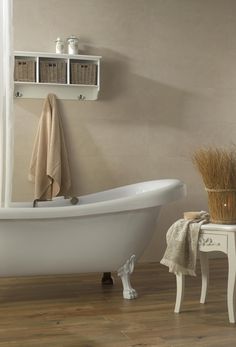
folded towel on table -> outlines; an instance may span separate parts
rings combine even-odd
[[[69,170],[68,156],[63,131],[62,124],[55,95],[49,94],[44,103],[33,150],[30,166],[29,175],[29,180],[35,182],[35,187],[34,198],[38,200],[50,200],[54,197],[60,195],[67,195],[71,185],[70,168]]]
[[[198,247],[198,241],[200,229],[202,224],[209,222],[209,214],[204,211],[199,212],[186,212],[184,215],[185,219],[180,219],[173,224],[169,229],[166,236],[167,243],[167,247],[163,257],[160,263],[169,267],[169,272],[176,274],[183,273],[181,274],[196,276],[195,270],[196,266],[197,253]]]

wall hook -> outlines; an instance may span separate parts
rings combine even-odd
[[[85,100],[87,98],[83,95],[81,93],[78,97],[78,100]]]
[[[22,97],[24,95],[18,91],[15,93],[15,97]]]

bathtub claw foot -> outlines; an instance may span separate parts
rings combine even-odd
[[[134,269],[135,255],[132,255],[126,262],[118,271],[118,276],[121,277],[122,282],[123,286],[123,295],[124,299],[133,299],[137,298],[138,295],[135,289],[133,288],[132,287],[130,281],[130,276],[132,273]]]
[[[130,299],[128,300],[133,299],[134,299],[138,297],[138,295],[135,289],[132,288],[131,290],[124,290],[123,293],[123,298],[125,299]]]
[[[114,282],[112,276],[111,278],[111,273],[109,272],[105,272],[104,271],[103,276],[101,281],[102,285],[108,285],[112,286]]]

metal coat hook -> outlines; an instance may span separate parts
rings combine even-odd
[[[78,97],[78,100],[82,100],[82,101],[86,99],[87,98],[83,95],[81,93]]]
[[[24,95],[18,91],[15,93],[15,97],[22,97]]]

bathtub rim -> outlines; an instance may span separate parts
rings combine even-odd
[[[30,207],[21,207],[19,202],[17,207],[12,206],[7,208],[0,209],[0,219],[9,220],[15,220],[22,219],[26,220],[37,219],[46,219],[65,218],[95,215],[141,209],[164,205],[181,198],[186,195],[186,185],[178,179],[160,179],[158,180],[152,180],[140,182],[90,194],[82,196],[80,198],[92,196],[90,195],[97,196],[105,192],[114,192],[120,189],[130,188],[146,184],[153,184],[153,188],[149,190],[131,195],[97,202],[91,202],[87,204],[54,207],[56,206],[48,207],[41,207],[36,208]],[[165,185],[154,187],[157,183],[162,183]]]

